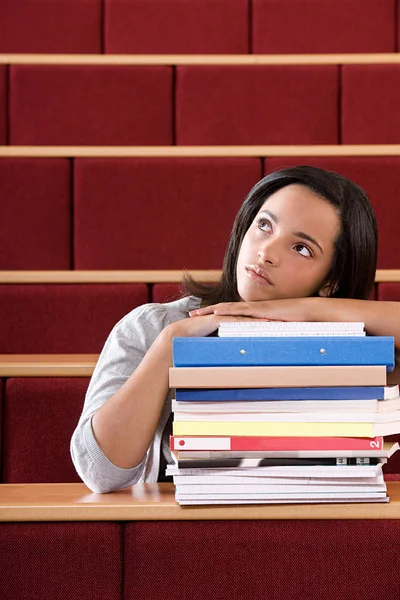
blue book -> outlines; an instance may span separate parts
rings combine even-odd
[[[260,366],[361,366],[384,365],[389,372],[394,370],[394,337],[388,336],[343,337],[327,336],[317,337],[230,337],[226,338],[210,337],[178,337],[173,339],[173,357],[174,367],[227,367]]]
[[[344,400],[380,400],[397,397],[398,393],[398,386],[386,387],[368,386],[370,387],[334,387],[312,388],[263,388],[239,389],[235,388],[231,389],[176,389],[176,401],[208,401],[212,402],[217,401],[243,401],[294,400]]]

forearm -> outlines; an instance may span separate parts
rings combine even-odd
[[[400,350],[400,302],[386,302],[318,297],[301,297],[303,298],[283,299],[262,301],[221,303],[202,308],[192,312],[190,316],[213,314],[227,318],[239,316],[278,321],[329,321],[333,322],[344,321],[359,321],[364,322],[367,333],[371,335],[391,336],[395,338],[396,349]]]
[[[169,387],[169,369],[172,365],[172,339],[177,336],[193,336],[198,337],[207,336],[218,328],[221,319],[214,315],[197,319],[185,319],[172,323],[162,330],[134,372],[117,391],[95,413],[92,422],[94,436],[102,451],[113,464],[122,468],[133,468],[141,462],[155,434]]]
[[[172,364],[172,336],[170,328],[166,328],[160,334],[152,345],[135,371],[120,388],[95,414],[92,421],[94,435],[102,451],[113,464],[122,468],[132,468],[141,462],[155,434],[169,386],[169,368]]]
[[[396,349],[400,349],[400,302],[366,301],[362,300],[327,298],[309,298],[311,309],[310,320],[321,321],[360,321],[364,322],[366,331],[369,335],[394,336],[395,340]]]

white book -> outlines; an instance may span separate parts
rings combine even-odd
[[[331,412],[325,411],[321,412],[281,413],[188,413],[174,412],[174,422],[183,422],[187,423],[198,422],[207,423],[205,422],[262,423],[371,423],[399,423],[399,428],[393,433],[400,433],[400,410],[380,413],[370,412],[363,412],[341,411]]]
[[[326,494],[361,494],[382,492],[386,495],[386,484],[366,486],[329,486],[321,487],[310,485],[286,486],[283,488],[278,485],[274,485],[254,484],[247,487],[244,483],[240,484],[217,484],[204,482],[200,484],[179,484],[177,487],[178,494],[222,494],[226,495],[231,494],[254,494],[285,496],[289,494],[309,494],[314,496],[318,496]]]
[[[270,413],[281,412],[297,412],[295,413],[308,412],[337,411],[348,412],[352,411],[378,413],[391,411],[400,409],[400,397],[391,399],[379,400],[303,400],[250,401],[207,401],[201,402],[172,400],[172,411],[175,413],[208,413],[212,414],[217,413],[258,413],[265,412]]]
[[[267,494],[238,494],[225,494],[221,493],[203,494],[190,494],[182,492],[176,492],[176,498],[181,504],[181,500],[193,500],[197,499],[207,501],[203,503],[210,503],[210,501],[225,500],[235,503],[236,500],[260,500],[260,503],[267,501],[279,503],[283,500],[302,502],[307,502],[310,500],[321,502],[328,500],[334,500],[345,503],[350,499],[358,500],[367,502],[370,498],[381,499],[385,499],[387,496],[386,492],[344,493],[315,493]]]
[[[290,322],[268,321],[257,321],[240,321],[224,322],[220,324],[218,331],[220,337],[242,336],[247,337],[258,336],[256,337],[282,336],[365,336],[364,326],[364,322]]]
[[[252,468],[236,468],[200,469],[180,469],[174,465],[167,465],[166,471],[166,475],[181,475],[183,470],[186,475],[213,475],[217,474],[224,475],[231,475],[235,470],[239,472],[244,476],[275,477],[314,477],[331,478],[342,477],[347,478],[358,477],[374,477],[382,472],[382,462],[375,465],[365,465],[355,466],[351,465],[317,466],[278,466],[280,467],[270,466],[266,467],[260,466]]]
[[[174,475],[174,483],[203,483],[203,481],[210,480],[210,483],[234,483],[239,484],[250,482],[258,484],[262,483],[266,485],[278,485],[285,489],[287,485],[317,485],[321,486],[340,485],[358,485],[363,486],[373,484],[382,484],[386,485],[384,478],[383,473],[379,473],[378,475],[370,477],[362,477],[354,479],[343,477],[323,477],[319,478],[313,477],[254,477],[250,476],[242,477],[239,475],[215,475],[211,476],[207,475]],[[197,481],[193,481],[196,477]]]
[[[203,498],[197,499],[193,499],[191,495],[188,500],[186,495],[182,498],[176,495],[176,499],[179,505],[195,506],[196,505],[230,505],[267,504],[316,504],[355,503],[387,503],[391,499],[387,496],[379,495],[378,498],[367,495],[361,498],[326,498],[322,500],[312,498],[306,499],[282,499],[278,501],[255,498],[239,499],[232,496],[228,499],[224,499],[214,500],[210,499],[204,500]]]
[[[326,488],[338,488],[342,489],[355,488],[368,488],[377,490],[386,489],[386,485],[382,478],[363,478],[359,480],[343,479],[324,479],[318,480],[310,478],[306,478],[301,481],[288,479],[285,483],[278,483],[272,479],[251,477],[244,478],[224,476],[214,476],[210,477],[204,476],[174,476],[174,484],[181,489],[181,486],[196,485],[206,486],[213,485],[233,485],[240,486],[241,488],[249,486],[249,491],[256,492],[255,487],[262,486],[273,492],[275,487],[277,491],[292,491],[288,488],[295,488],[301,491],[300,488],[312,489],[315,491],[320,491]]]

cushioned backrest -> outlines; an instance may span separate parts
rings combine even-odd
[[[52,2],[45,0],[3,0],[0,4],[0,52],[7,53],[100,53],[102,42],[101,22],[102,18],[102,0],[86,0],[78,2],[74,0],[59,0]]]
[[[7,70],[7,66],[0,65],[0,144],[4,145],[7,141],[7,137],[6,133],[7,129],[6,111],[7,103],[7,75],[6,77]]]
[[[393,283],[379,283],[378,288],[378,300],[400,302],[400,283],[396,283],[392,282]]]
[[[343,144],[398,144],[400,140],[400,65],[371,64],[373,65],[343,65],[342,70],[342,135],[341,140]]]
[[[122,556],[122,525],[118,523],[96,522],[48,522],[44,523],[2,523],[0,529],[0,583],[3,600],[24,599],[80,600],[84,597],[112,600],[121,600]]]
[[[398,53],[400,50],[400,11],[397,11],[397,19],[395,36],[397,41],[396,50]]]
[[[147,284],[40,284],[24,285],[0,285],[0,312],[2,323],[0,330],[0,354],[5,353],[96,353],[100,352],[110,331],[119,320],[136,307],[149,301]]]
[[[6,381],[4,408],[4,442],[3,481],[7,483],[15,483],[76,482],[80,481],[70,458],[69,447],[71,437],[81,413],[89,378],[42,378],[11,378]]]
[[[171,302],[181,297],[180,289],[181,287],[179,283],[158,283],[151,286],[151,301],[157,303]]]
[[[400,250],[396,225],[400,212],[399,198],[400,182],[400,157],[302,157],[266,158],[265,163],[265,172],[271,172],[289,166],[306,164],[335,171],[353,180],[365,190],[370,199],[377,218],[379,230],[378,255],[378,269],[395,269],[400,267]]]
[[[176,90],[177,116],[176,135],[177,144],[189,145],[284,144],[334,144],[338,142],[338,67],[334,66],[178,66]]]
[[[138,598],[157,600],[165,600],[165,591],[178,582],[179,588],[175,598],[216,599],[234,598],[244,600],[264,599],[273,600],[311,600],[323,598],[327,600],[366,598],[397,599],[400,582],[399,570],[392,567],[399,562],[392,548],[397,548],[400,534],[400,522],[396,520],[289,520],[189,521],[138,522],[125,524],[124,540],[125,562],[129,567],[124,570],[125,598],[131,600]],[[165,552],[165,539],[175,551]]]
[[[0,270],[19,269],[71,269],[71,171],[68,159],[0,158],[0,190],[1,206],[0,233]]]
[[[105,52],[112,53],[185,54],[225,54],[229,53],[240,54],[249,52],[249,4],[248,0],[178,0],[105,0]]]
[[[172,143],[172,67],[167,66],[65,65],[13,65],[10,69],[10,139],[12,144],[43,145],[167,145]]]
[[[261,161],[254,158],[194,158],[158,159],[80,159],[75,161],[75,235],[75,269],[221,269],[224,252],[236,213],[248,192],[261,177]]]
[[[252,0],[253,12],[253,53],[332,53],[395,52],[395,0]]]
[[[3,472],[3,457],[2,453],[3,445],[3,397],[4,383],[2,379],[0,379],[0,482],[2,482]]]

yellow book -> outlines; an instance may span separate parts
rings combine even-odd
[[[320,423],[272,422],[226,422],[204,421],[173,421],[173,435],[178,436],[192,435],[197,436],[213,436],[217,435],[240,436],[319,437],[364,437],[369,438],[400,433],[400,421],[385,423],[346,423],[340,422]]]

